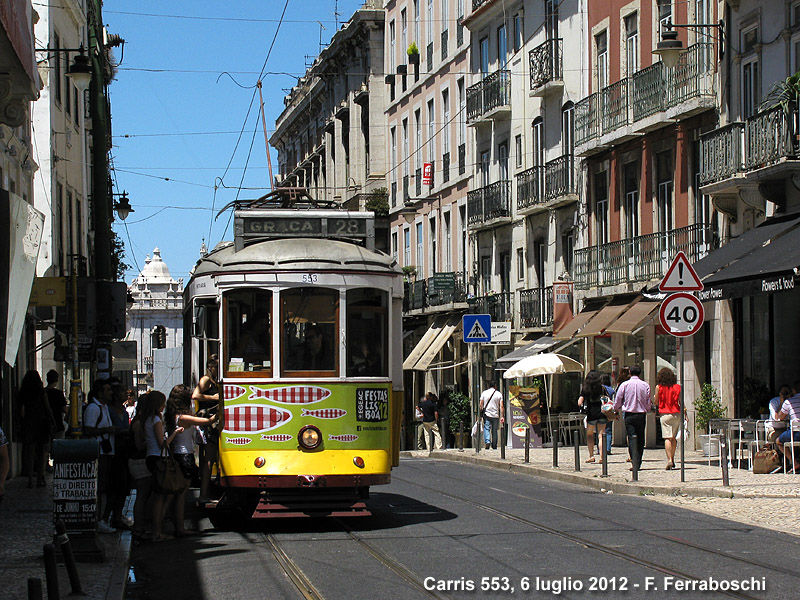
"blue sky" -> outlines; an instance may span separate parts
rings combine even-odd
[[[293,86],[320,50],[320,36],[325,44],[336,30],[334,12],[338,3],[340,25],[364,2],[357,0],[289,0],[283,23],[277,28],[286,0],[238,0],[231,2],[203,0],[184,2],[105,0],[103,17],[109,32],[125,38],[124,48],[115,48],[116,58],[121,63],[110,89],[116,194],[127,190],[134,211],[124,223],[117,219],[114,226],[126,246],[126,262],[133,266],[124,275],[127,282],[137,275],[147,255],[157,246],[174,277],[188,281],[188,273],[197,260],[203,239],[210,248],[223,239],[232,239],[232,227],[228,219],[230,212],[213,221],[218,209],[237,198],[255,198],[268,191],[269,181],[265,145],[258,108],[258,94],[246,116],[264,63],[263,90],[268,135],[282,109],[285,91]],[[273,152],[273,170],[277,173],[277,155]],[[266,60],[274,37],[275,44]]]

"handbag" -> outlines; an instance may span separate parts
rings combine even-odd
[[[157,462],[153,473],[155,490],[160,493],[165,494],[179,494],[188,488],[189,484],[189,480],[185,478],[178,463],[173,456],[171,451],[165,444],[165,448]]]
[[[604,416],[610,421],[616,420],[619,416],[618,412],[614,409],[614,405],[612,400],[607,396],[603,396],[600,398],[601,402],[601,411]]]
[[[753,474],[765,474],[770,473],[781,465],[781,460],[778,451],[773,448],[769,443],[757,451],[753,458]]]

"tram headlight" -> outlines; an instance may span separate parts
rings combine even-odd
[[[301,446],[306,449],[316,449],[322,442],[322,435],[319,429],[312,425],[306,425],[298,432],[298,441]]]

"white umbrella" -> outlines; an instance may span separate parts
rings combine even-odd
[[[551,385],[547,386],[547,377],[544,377],[548,416],[550,417],[549,409],[552,401],[552,374],[575,372],[583,372],[583,365],[568,357],[553,353],[548,353],[525,357],[513,365],[502,375],[506,379],[511,379],[519,377],[530,377],[551,375]]]

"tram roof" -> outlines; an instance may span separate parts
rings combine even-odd
[[[215,249],[199,261],[193,272],[193,277],[224,271],[228,273],[256,271],[265,269],[278,270],[296,270],[300,268],[307,270],[324,270],[353,269],[387,273],[402,273],[393,258],[379,251],[372,251],[358,245],[337,240],[314,238],[291,238],[270,240],[253,243],[236,252],[232,242],[225,242],[217,245]]]

